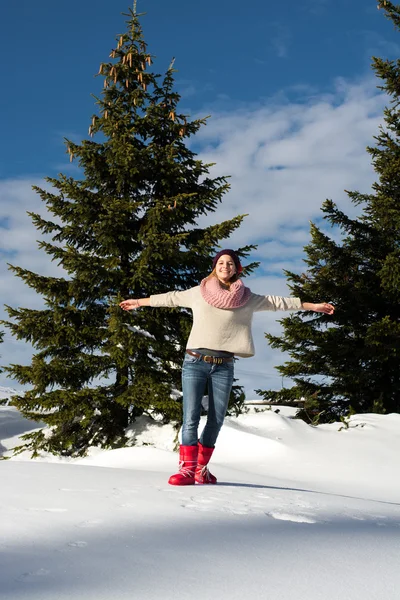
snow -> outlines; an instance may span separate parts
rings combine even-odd
[[[282,408],[279,414],[271,410],[226,418],[212,461],[212,472],[218,476],[218,486],[168,486],[168,476],[177,470],[176,433],[172,427],[143,418],[128,433],[136,446],[109,451],[92,448],[85,459],[65,459],[44,455],[33,461],[26,452],[1,464],[0,547],[0,596],[2,600],[212,600],[266,599],[275,600],[399,600],[400,487],[397,464],[400,448],[400,414],[351,416],[347,428],[341,423],[312,427],[291,418],[294,409]],[[2,406],[0,410],[0,452],[7,456],[22,434],[39,426],[23,419],[14,407]]]
[[[1,386],[0,387],[0,402],[4,400],[9,400],[12,396],[16,394],[16,392],[14,389]]]

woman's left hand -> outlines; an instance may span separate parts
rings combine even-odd
[[[328,303],[311,303],[305,302],[301,305],[302,309],[315,312],[321,312],[325,314],[331,315],[335,312],[335,308],[332,304]]]
[[[314,307],[309,310],[312,310],[316,312],[321,312],[325,314],[331,315],[335,312],[335,308],[332,304],[328,303],[318,303],[311,305]]]

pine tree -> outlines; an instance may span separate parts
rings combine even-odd
[[[294,314],[282,320],[283,336],[266,335],[271,346],[289,353],[291,359],[277,368],[280,373],[294,381],[293,387],[275,391],[257,391],[265,398],[289,402],[302,397],[306,400],[304,409],[297,415],[313,423],[335,420],[351,412],[400,412],[400,112],[399,108],[400,86],[400,60],[393,61],[373,58],[373,69],[382,83],[379,87],[390,96],[390,104],[384,111],[385,126],[380,127],[375,146],[367,148],[378,177],[371,194],[348,192],[349,199],[361,209],[361,217],[352,220],[329,199],[323,205],[324,218],[341,236],[339,243],[314,224],[311,225],[311,241],[305,248],[307,269],[304,274],[286,273],[292,292],[306,302],[330,301],[337,307],[333,317],[304,313]],[[398,30],[400,26],[400,8],[387,0],[379,5]]]
[[[32,388],[12,401],[28,418],[44,421],[50,428],[50,433],[41,431],[26,435],[25,444],[36,453],[42,449],[65,455],[82,455],[90,445],[113,447],[125,444],[124,429],[144,412],[162,416],[166,420],[180,420],[180,404],[174,399],[180,386],[180,365],[192,317],[188,311],[172,309],[143,309],[127,314],[118,307],[120,300],[193,287],[210,271],[210,259],[219,243],[240,226],[244,215],[222,223],[202,228],[197,225],[198,218],[215,211],[229,187],[226,177],[210,178],[209,169],[185,144],[206,123],[206,119],[191,120],[178,111],[179,96],[174,89],[173,62],[162,77],[150,71],[153,60],[144,39],[135,5],[127,15],[127,30],[118,37],[109,62],[101,63],[99,73],[104,79],[103,92],[96,99],[98,111],[91,120],[88,139],[79,144],[66,140],[70,160],[78,161],[83,178],[74,179],[63,174],[47,180],[53,191],[34,187],[54,219],[46,220],[40,214],[30,213],[34,226],[50,239],[40,240],[39,247],[62,266],[66,274],[59,277],[46,277],[12,265],[15,274],[44,298],[44,310],[6,307],[11,320],[5,323],[16,337],[32,343],[36,351],[30,365],[11,365],[6,369],[13,378]],[[240,389],[235,389],[232,402],[240,398]],[[249,246],[238,250],[242,257],[250,250]]]

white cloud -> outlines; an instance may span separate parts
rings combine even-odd
[[[55,276],[65,275],[63,269],[53,262],[47,254],[38,249],[37,240],[44,238],[33,225],[27,211],[38,213],[56,222],[56,217],[48,214],[45,205],[37,193],[32,190],[32,184],[46,189],[49,185],[42,180],[29,180],[17,179],[0,181],[0,255],[2,259],[0,263],[0,319],[8,320],[8,315],[4,309],[4,305],[15,307],[25,307],[38,310],[44,307],[43,298],[26,285],[9,270],[8,263],[21,267],[42,275]],[[12,337],[8,329],[0,327],[5,332],[4,343],[0,345],[0,365],[17,364],[29,364],[32,351],[31,345]],[[6,381],[8,386],[18,387],[18,384],[7,379],[3,372],[0,376],[0,381]]]
[[[344,189],[359,189],[368,192],[374,176],[364,147],[372,141],[382,117],[383,97],[375,90],[375,80],[351,86],[339,79],[332,94],[312,97],[308,103],[270,102],[252,109],[214,114],[207,127],[199,132],[197,141],[203,139],[205,147],[201,157],[207,162],[216,162],[212,170],[213,175],[231,174],[231,189],[226,200],[217,210],[217,219],[228,219],[238,213],[249,213],[244,225],[233,237],[237,243],[262,242],[267,238],[276,237],[278,231],[307,226],[308,220],[320,217],[320,206],[328,196],[355,214],[356,209],[350,205]]]
[[[325,198],[332,198],[348,214],[355,215],[358,211],[350,202],[343,189],[357,190],[368,193],[375,178],[365,146],[372,144],[382,118],[382,111],[386,98],[376,90],[376,80],[372,79],[351,83],[338,79],[330,93],[318,93],[304,86],[300,102],[289,101],[284,93],[258,104],[229,111],[217,111],[196,136],[196,146],[203,148],[199,155],[204,161],[217,163],[212,169],[212,175],[231,175],[231,189],[216,212],[201,221],[203,226],[249,212],[242,226],[225,245],[236,247],[248,244],[260,244],[251,258],[262,261],[262,266],[249,280],[250,287],[258,293],[288,295],[285,279],[278,276],[283,268],[295,271],[303,270],[303,247],[309,240],[309,220],[321,219],[320,207]],[[33,181],[7,181],[0,183],[1,217],[8,221],[9,230],[0,230],[4,248],[14,253],[10,262],[44,274],[60,273],[59,269],[44,253],[37,250],[36,240],[39,236],[26,214],[26,210],[43,212],[44,206],[39,197],[29,189]],[[261,313],[255,317],[254,328],[257,356],[250,360],[240,360],[237,367],[241,385],[245,385],[249,398],[253,389],[260,387],[280,388],[281,379],[272,366],[285,360],[280,353],[269,348],[264,339],[264,331],[278,332],[280,328],[276,320],[286,315],[282,313]],[[8,272],[4,261],[0,267],[2,301],[17,306],[37,307],[41,302],[35,294]],[[0,347],[0,354],[10,362],[19,362],[23,356],[28,361],[29,351],[8,338]],[[0,385],[9,386],[13,383],[0,375]]]

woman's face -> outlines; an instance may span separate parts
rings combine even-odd
[[[221,282],[225,283],[229,282],[232,277],[236,274],[236,269],[234,261],[231,256],[227,255],[222,255],[218,260],[216,266],[216,273],[218,278]]]

